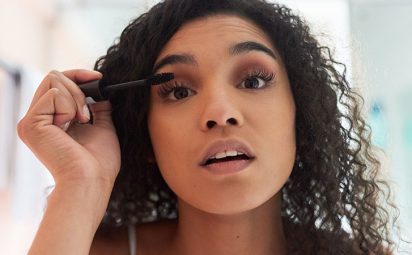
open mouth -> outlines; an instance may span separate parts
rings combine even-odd
[[[250,160],[251,158],[244,154],[242,155],[233,156],[229,156],[222,158],[218,159],[214,158],[207,160],[205,164],[203,165],[209,165],[211,164],[225,162],[229,161],[244,160]]]
[[[198,164],[211,170],[210,166],[213,166],[213,169],[222,168],[226,168],[230,166],[238,165],[238,166],[247,164],[252,161],[255,157],[253,152],[248,145],[242,142],[235,139],[230,139],[226,140],[219,140],[211,144],[208,148],[203,154],[203,160]]]

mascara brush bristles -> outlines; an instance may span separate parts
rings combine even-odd
[[[159,73],[161,74],[154,75],[146,79],[148,85],[156,85],[164,83],[169,81],[173,79],[174,79],[174,73]]]

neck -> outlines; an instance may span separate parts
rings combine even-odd
[[[284,235],[280,211],[281,211],[281,203],[280,194],[277,194],[264,204],[254,209],[249,211],[231,215],[224,215],[212,214],[199,210],[180,200],[178,208],[179,212],[179,219],[174,242],[179,254],[197,254],[195,255],[210,254],[222,255],[233,254],[239,255],[248,254],[264,255],[273,254],[286,254],[286,240]]]

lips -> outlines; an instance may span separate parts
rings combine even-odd
[[[234,139],[229,139],[231,140],[223,140],[217,141],[213,143],[207,148],[201,161],[199,164],[201,166],[206,166],[207,164],[216,154],[228,151],[235,151],[239,153],[243,153],[245,158],[246,157],[249,159],[254,159],[255,157],[254,153],[252,151],[249,146],[242,142],[238,140]]]

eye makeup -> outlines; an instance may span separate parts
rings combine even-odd
[[[181,97],[182,96],[186,94],[188,94],[188,92],[185,93],[185,90],[191,90],[189,86],[181,82],[177,81],[171,81],[169,82],[163,83],[163,84],[159,86],[159,88],[157,92],[160,98],[161,97],[163,99],[167,98],[172,92],[175,92],[176,95],[177,91]]]
[[[233,58],[233,60],[229,60],[226,66],[228,66],[228,83],[232,83],[234,88],[241,89],[252,92],[257,92],[262,89],[269,87],[275,84],[276,80],[276,76],[277,64],[269,57],[263,56],[260,54],[251,53]],[[161,84],[154,89],[160,99],[167,101],[177,101],[196,94],[200,90],[201,78],[199,72],[199,68],[177,66],[171,69],[175,75],[175,79]]]
[[[236,75],[241,78],[236,80],[235,84],[237,88],[245,89],[250,90],[258,90],[263,89],[273,84],[275,79],[275,73],[267,70],[266,68],[256,67],[244,72],[246,74]],[[176,79],[162,84],[158,86],[157,93],[160,98],[165,99],[169,99],[173,101],[180,100],[189,96],[196,94],[196,93],[191,84],[187,82],[180,80],[178,76]],[[172,92],[175,99],[168,98],[173,95],[171,95]]]
[[[265,85],[259,89],[272,85],[274,82],[275,77],[275,73],[262,68],[258,68],[248,71],[247,74],[241,79],[241,83],[242,83],[246,81],[251,81],[254,79],[259,79],[266,83],[265,84]]]

